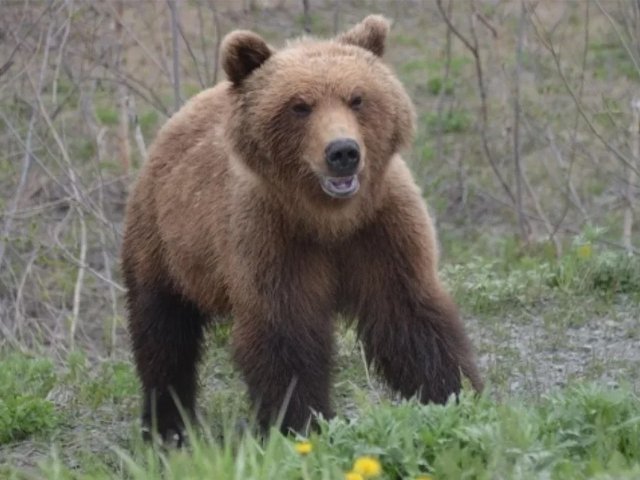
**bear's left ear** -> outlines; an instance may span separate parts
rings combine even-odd
[[[229,80],[237,86],[252,72],[259,67],[271,56],[273,52],[262,38],[254,32],[243,30],[239,30],[229,33],[224,39],[221,46],[221,63]]]
[[[336,40],[341,43],[358,46],[370,51],[380,57],[384,54],[385,43],[390,27],[390,22],[383,15],[370,15],[358,24],[346,32],[338,36]]]

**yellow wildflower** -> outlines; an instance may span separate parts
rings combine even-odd
[[[301,455],[305,455],[309,454],[312,450],[312,444],[308,441],[300,441],[296,443],[294,447],[297,453]]]
[[[417,477],[416,476],[416,480],[434,480],[434,476],[433,478],[432,476],[427,474],[424,474]]]
[[[380,475],[382,470],[380,462],[375,458],[368,456],[359,457],[354,463],[353,471],[360,474],[364,478],[376,477],[376,476]]]
[[[364,480],[362,475],[359,473],[353,471],[345,473],[345,477],[344,480]]]
[[[577,249],[577,255],[579,258],[586,259],[590,258],[592,255],[592,245],[590,244],[582,244],[584,245],[580,245]]]

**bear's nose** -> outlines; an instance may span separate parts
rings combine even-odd
[[[339,176],[346,176],[354,174],[360,161],[360,149],[358,143],[352,139],[344,138],[330,141],[325,150],[325,159],[332,174]]]

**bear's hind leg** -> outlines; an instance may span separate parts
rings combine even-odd
[[[205,318],[195,305],[180,295],[166,289],[155,289],[147,287],[142,289],[129,288],[128,295],[130,315],[129,324],[137,370],[143,386],[143,408],[142,417],[143,435],[147,441],[152,438],[152,429],[158,433],[163,441],[171,441],[181,446],[184,440],[184,427],[183,414],[189,420],[193,420],[195,408],[195,399],[197,387],[197,363],[200,356]]]

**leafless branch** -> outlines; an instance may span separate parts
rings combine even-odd
[[[634,219],[635,197],[635,191],[638,179],[637,172],[626,168],[627,178],[624,195],[625,204],[624,209],[623,226],[622,243],[630,254],[633,250],[632,234]],[[632,148],[632,154],[638,166],[640,166],[640,98],[635,97],[631,102],[632,116],[632,122],[629,131],[631,136]]]
[[[514,170],[516,184],[515,197],[515,204],[518,220],[519,233],[522,241],[528,242],[528,237],[522,203],[522,182],[521,153],[520,130],[520,75],[526,12],[524,4],[524,0],[521,0],[521,11],[518,24],[516,49],[515,56],[516,62],[514,76],[514,93],[513,106],[514,112],[513,135]]]
[[[129,139],[129,129],[128,92],[125,84],[120,81],[117,85],[117,96],[119,116],[118,135],[118,154],[124,173],[129,173],[131,162],[131,151]],[[116,42],[114,67],[117,73],[122,69],[124,61],[123,49],[124,49],[123,35],[124,1],[118,0],[116,4],[116,10],[117,16],[114,20],[115,24],[116,38]]]
[[[32,139],[38,110],[36,106],[32,106],[31,111],[25,144],[24,154],[20,176],[16,190],[8,209],[0,238],[0,266],[2,266],[5,253],[6,243],[7,239],[12,227],[13,217],[17,209],[25,187],[32,160]],[[44,84],[45,74],[51,47],[51,43],[53,28],[53,23],[50,23],[47,31],[39,77],[35,90],[39,96]]]
[[[303,10],[303,21],[304,29],[305,33],[311,33],[311,20],[310,11],[309,0],[302,0]]]
[[[40,23],[43,17],[49,12],[55,1],[56,0],[49,0],[46,7],[45,7],[19,41],[17,41],[13,49],[9,55],[6,61],[0,67],[0,77],[9,70],[13,64],[15,55],[17,54],[24,42],[31,34],[34,30]]]
[[[637,174],[638,172],[637,168],[629,158],[621,152],[607,140],[595,126],[585,109],[582,103],[569,83],[563,68],[557,51],[551,42],[548,33],[542,29],[540,20],[536,17],[538,21],[532,22],[535,31],[538,38],[551,55],[564,87],[571,97],[579,113],[591,132],[608,150],[614,154],[616,158]],[[535,11],[532,15],[536,16]]]
[[[174,91],[175,112],[179,110],[182,104],[180,84],[180,60],[178,39],[179,35],[179,20],[175,0],[166,0],[170,10],[171,22],[172,48],[173,72],[172,80]]]
[[[442,0],[436,0],[436,4],[443,19],[453,33],[465,46],[469,50],[473,57],[476,71],[476,77],[481,103],[480,109],[481,119],[480,132],[482,140],[483,151],[491,167],[494,174],[513,205],[516,203],[515,197],[506,181],[502,175],[489,146],[487,134],[488,116],[487,96],[484,82],[484,78],[482,62],[479,51],[479,45],[475,30],[474,24],[475,12],[471,15],[470,20],[472,40],[467,39],[454,25],[451,19],[442,6]]]

